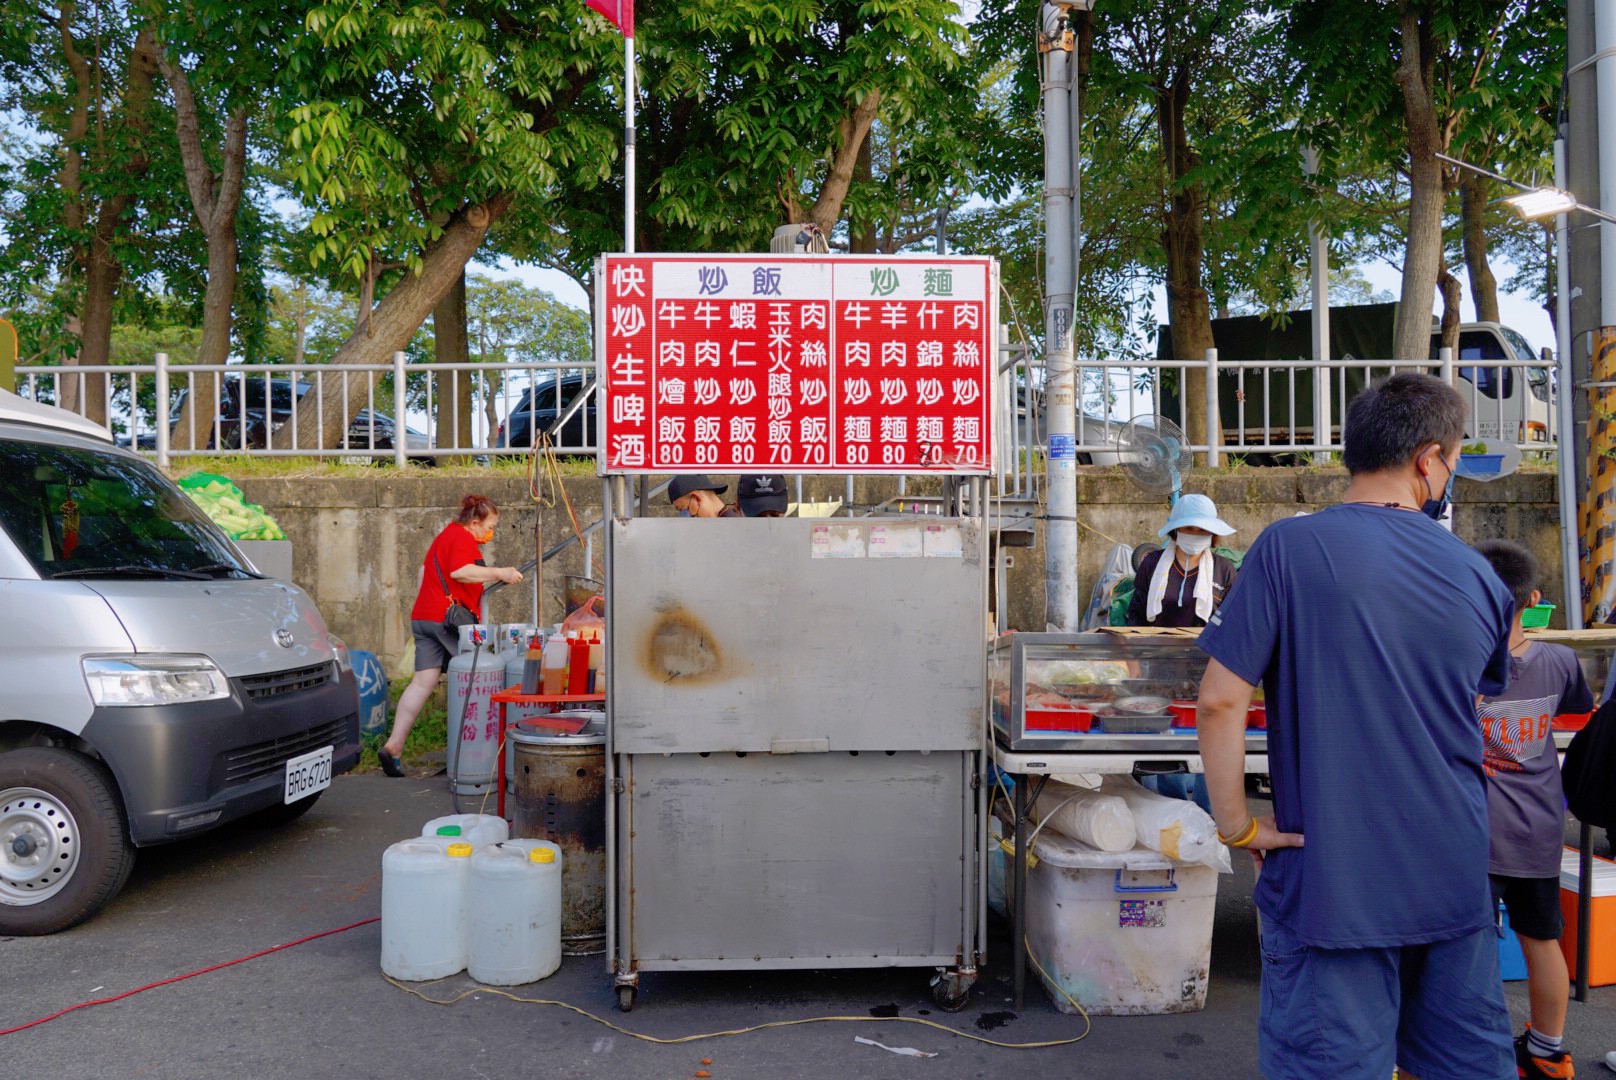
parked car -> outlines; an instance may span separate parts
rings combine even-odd
[[[496,432],[495,447],[528,447],[536,444],[538,434],[548,434],[553,445],[568,449],[593,449],[597,444],[597,397],[579,407],[558,431],[551,431],[558,419],[590,385],[590,377],[583,373],[545,381],[524,391]]]
[[[353,768],[359,757],[358,697],[347,646],[330,633],[311,599],[292,583],[265,578],[189,498],[147,461],[114,445],[104,430],[67,412],[0,391],[0,838],[0,936],[53,933],[90,917],[117,894],[129,875],[136,849],[187,838],[239,819],[282,824],[310,810],[333,775]]]
[[[225,451],[268,447],[270,434],[289,420],[292,412],[292,380],[288,377],[271,377],[266,403],[265,383],[261,377],[247,377],[246,410],[242,406],[241,374],[226,374],[220,386],[218,426],[219,441]],[[386,414],[364,408],[356,414],[344,438],[341,449],[357,451],[372,449],[390,451],[394,449],[397,425],[394,419]],[[405,448],[414,454],[432,449],[427,435],[405,426]],[[182,387],[176,396],[169,418],[170,427],[180,422],[189,387]],[[156,433],[149,431],[140,434],[135,444],[138,449],[150,452],[156,449]],[[299,379],[296,392],[300,401],[315,384]],[[179,445],[188,447],[189,432],[180,432]],[[130,443],[128,436],[119,436],[118,445],[128,447]],[[437,464],[432,457],[417,458],[424,465]],[[206,449],[218,449],[210,432]],[[243,416],[247,424],[243,436]]]

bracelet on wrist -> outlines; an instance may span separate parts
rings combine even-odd
[[[1258,830],[1258,824],[1255,816],[1248,816],[1246,824],[1231,836],[1226,836],[1219,830],[1218,839],[1229,847],[1244,848],[1249,846],[1256,837]]]

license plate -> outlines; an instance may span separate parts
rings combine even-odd
[[[290,804],[327,788],[331,784],[334,747],[328,746],[288,760],[286,764],[284,794],[284,802]]]

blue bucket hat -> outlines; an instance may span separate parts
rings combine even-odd
[[[1208,496],[1197,494],[1188,494],[1182,496],[1174,506],[1167,522],[1157,533],[1165,539],[1181,527],[1198,527],[1220,537],[1232,535],[1236,530],[1218,516],[1216,505]]]

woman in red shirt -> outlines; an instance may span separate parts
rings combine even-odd
[[[399,757],[417,716],[436,686],[438,678],[458,649],[457,634],[443,626],[451,598],[481,618],[481,601],[484,585],[491,582],[519,583],[523,576],[516,568],[484,566],[480,547],[492,539],[500,515],[494,501],[479,495],[466,495],[456,519],[445,526],[430,545],[424,559],[419,590],[410,616],[415,645],[414,676],[400,698],[389,738],[377,751],[384,772],[390,777],[404,776]]]

